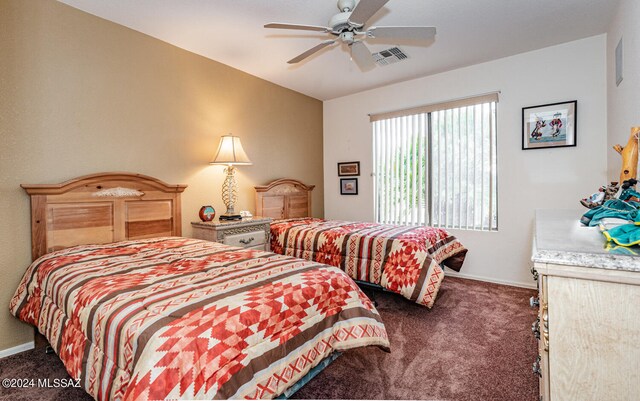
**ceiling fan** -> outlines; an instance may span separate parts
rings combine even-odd
[[[348,45],[351,51],[351,57],[362,71],[367,71],[376,66],[370,51],[363,41],[372,38],[419,41],[433,39],[436,33],[436,27],[416,26],[399,26],[371,27],[365,30],[364,27],[368,20],[390,0],[360,0],[356,5],[356,0],[338,0],[337,5],[341,12],[333,16],[329,21],[328,26],[321,26],[283,23],[269,23],[263,26],[267,28],[302,30],[321,32],[335,36],[338,38],[326,40],[288,61],[289,64],[295,64],[307,58],[317,52],[340,41]]]

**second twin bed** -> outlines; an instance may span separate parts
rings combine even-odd
[[[364,222],[354,222],[308,218],[311,214],[311,192],[314,188],[292,179],[281,179],[264,186],[256,187],[256,214],[276,219],[271,225],[271,250],[277,253],[336,266],[340,268],[356,281],[380,286],[385,289],[402,295],[406,298],[429,308],[433,306],[444,275],[444,265],[456,271],[461,269],[467,250],[456,238],[443,229],[425,226],[398,226]]]

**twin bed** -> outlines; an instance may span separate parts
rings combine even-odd
[[[13,315],[38,328],[62,360],[69,373],[97,400],[114,400],[246,398],[274,398],[288,395],[342,351],[372,345],[389,352],[387,333],[377,310],[346,273],[384,286],[430,307],[442,277],[441,263],[460,264],[466,250],[446,233],[390,231],[376,237],[374,226],[358,226],[307,219],[276,222],[272,228],[275,253],[237,248],[215,243],[181,237],[180,195],[186,186],[169,185],[151,177],[124,173],[108,173],[83,177],[57,185],[23,185],[31,197],[33,262],[26,272],[9,306]],[[383,253],[358,252],[359,258],[325,251],[340,242],[370,249],[385,248]],[[279,187],[288,212],[296,213],[302,204],[295,192]],[[295,250],[287,244],[329,243],[331,237],[334,245],[317,250]],[[324,234],[335,228],[348,233],[341,238],[309,233],[324,224]]]
[[[271,226],[271,250],[277,253],[327,264],[338,267],[359,283],[376,286],[402,295],[406,298],[429,308],[433,306],[444,275],[444,265],[456,271],[461,269],[467,250],[456,238],[443,229],[431,227],[393,226],[373,223],[340,221],[311,218],[311,194],[314,188],[292,179],[281,179],[264,186],[256,186],[256,214],[275,219]]]

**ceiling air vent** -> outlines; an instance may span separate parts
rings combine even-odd
[[[374,61],[380,66],[385,66],[402,61],[408,58],[408,57],[401,49],[397,47],[392,47],[394,48],[387,49],[373,54]]]

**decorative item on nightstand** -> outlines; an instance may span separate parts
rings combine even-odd
[[[208,205],[206,206],[202,206],[200,210],[199,211],[199,216],[201,220],[201,221],[206,222],[212,221],[215,217],[216,212],[215,211],[215,210],[212,206]]]
[[[235,176],[235,165],[251,165],[252,163],[244,151],[239,137],[229,134],[221,137],[217,153],[213,160],[209,164],[220,165],[227,165],[225,171],[227,175],[222,187],[222,195],[223,201],[227,209],[225,213],[219,216],[219,220],[239,220],[243,217],[233,209],[237,199],[237,184]]]

